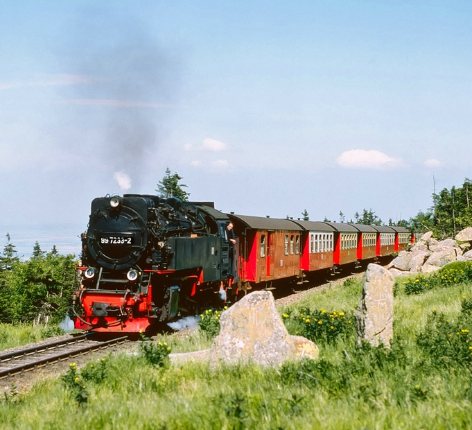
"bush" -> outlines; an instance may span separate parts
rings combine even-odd
[[[140,348],[143,356],[148,363],[154,366],[161,367],[167,367],[169,363],[169,355],[171,351],[170,347],[167,343],[162,341],[156,342],[151,341],[147,338],[143,338],[140,345]]]
[[[86,389],[84,381],[77,367],[77,363],[70,363],[68,372],[62,376],[62,380],[68,390],[73,394],[74,398],[79,405],[83,405],[87,403],[89,395]]]
[[[219,334],[220,328],[220,319],[222,311],[218,310],[207,309],[205,312],[200,315],[199,328],[210,337],[214,337]],[[226,307],[223,309],[225,310],[228,308]]]
[[[417,336],[417,344],[423,351],[430,355],[433,365],[441,367],[448,366],[462,365],[471,371],[472,361],[472,323],[471,300],[466,300],[462,302],[462,310],[456,321],[448,321],[445,315],[440,313],[434,312],[428,317],[426,329]]]
[[[316,310],[311,310],[305,307],[294,313],[288,311],[282,315],[286,323],[287,327],[291,328],[298,334],[316,342],[321,342],[330,343],[335,342],[340,338],[346,338],[355,334],[355,319],[353,314],[340,310],[328,311],[324,309]]]
[[[453,262],[448,264],[435,273],[428,275],[420,274],[412,278],[407,279],[404,283],[404,287],[406,295],[419,294],[437,287],[450,287],[472,281],[472,262],[466,261],[468,262]]]

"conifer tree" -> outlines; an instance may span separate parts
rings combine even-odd
[[[162,180],[158,183],[156,191],[157,191],[159,196],[165,198],[174,197],[178,198],[183,201],[187,201],[190,194],[182,189],[188,186],[179,182],[183,179],[177,172],[172,174],[169,168],[166,168],[165,175]]]

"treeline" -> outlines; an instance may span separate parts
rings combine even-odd
[[[450,190],[445,188],[437,194],[433,193],[433,206],[428,210],[424,212],[420,212],[417,216],[411,219],[411,227],[416,231],[422,232],[427,231],[433,231],[435,237],[440,238],[454,237],[458,232],[467,227],[472,227],[472,181],[466,177],[462,186],[458,187],[453,186]]]
[[[74,255],[59,255],[55,247],[49,252],[42,252],[39,243],[35,244],[32,256],[29,260],[23,262],[19,259],[14,245],[7,233],[7,242],[0,256],[0,323],[12,323],[29,322],[38,323],[59,322],[64,318],[69,308],[76,280],[76,261]]]
[[[378,225],[401,226],[408,228],[417,233],[421,233],[432,230],[434,237],[441,239],[454,237],[458,232],[467,227],[472,227],[472,180],[466,178],[462,186],[458,187],[453,186],[451,189],[444,188],[441,192],[432,194],[433,206],[425,211],[420,211],[416,216],[406,220],[402,220],[394,221],[390,219],[386,222],[379,218],[372,209],[365,209],[360,213],[356,212],[353,219],[347,219],[341,210],[339,213],[339,219],[336,221],[370,225]],[[305,210],[302,214],[303,218],[308,220],[308,212]],[[324,221],[331,221],[325,217]]]

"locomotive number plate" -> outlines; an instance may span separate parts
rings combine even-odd
[[[128,237],[124,236],[112,235],[108,235],[104,236],[100,236],[100,244],[103,245],[132,245],[133,243],[133,238],[129,236]]]

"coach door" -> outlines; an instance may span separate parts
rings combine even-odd
[[[274,232],[269,231],[267,237],[267,248],[266,269],[266,274],[267,278],[272,276],[273,268],[274,250],[273,241],[273,236]]]

